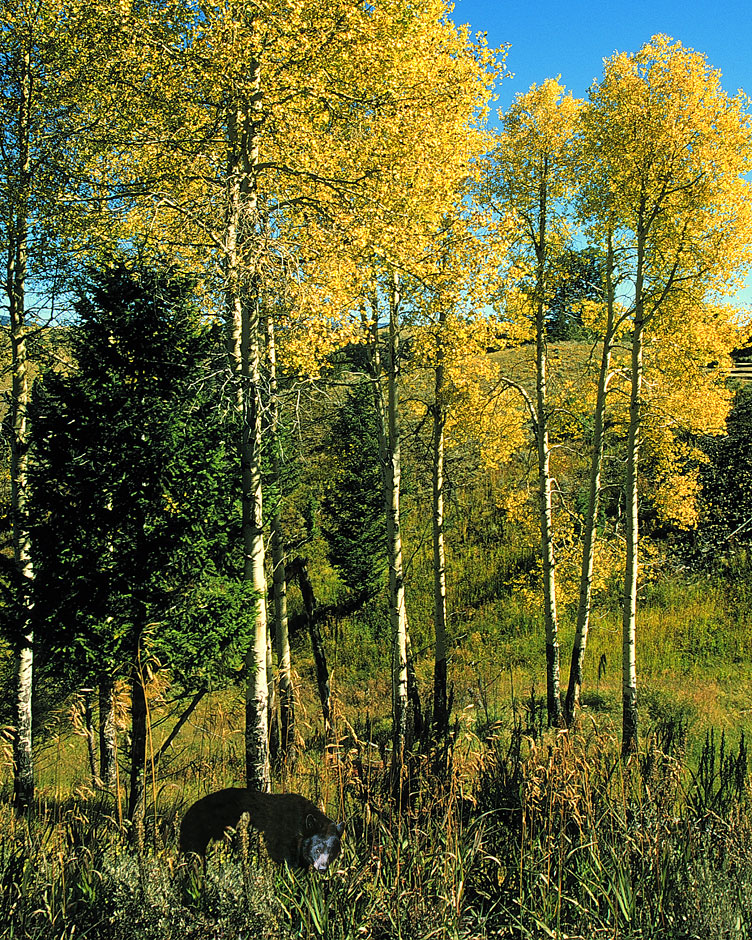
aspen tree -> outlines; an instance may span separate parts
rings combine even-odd
[[[750,191],[744,175],[749,170],[751,134],[746,98],[742,94],[730,99],[721,88],[719,73],[709,67],[703,56],[664,36],[656,36],[636,54],[618,54],[606,61],[603,78],[591,91],[591,105],[586,114],[586,133],[592,142],[590,174],[600,188],[603,213],[613,214],[619,239],[625,248],[618,261],[624,277],[629,276],[631,297],[631,330],[629,420],[626,460],[626,559],[622,629],[623,754],[627,756],[636,749],[638,740],[637,707],[636,632],[639,565],[639,505],[638,473],[643,432],[645,347],[661,320],[679,307],[686,312],[735,289],[750,255]]]
[[[375,8],[373,19],[383,38],[383,58],[378,65],[390,93],[384,96],[374,116],[378,137],[367,127],[363,155],[380,163],[384,169],[370,180],[361,199],[353,203],[353,213],[340,221],[340,237],[348,252],[367,273],[362,289],[365,304],[371,308],[364,327],[370,339],[371,377],[382,420],[382,462],[387,512],[388,559],[390,574],[390,612],[393,635],[393,776],[401,780],[403,755],[412,733],[406,720],[408,698],[412,703],[414,720],[419,717],[417,696],[413,691],[399,517],[399,426],[400,334],[405,292],[413,279],[420,277],[422,260],[444,214],[452,208],[463,181],[472,174],[471,164],[488,145],[482,122],[497,62],[484,46],[472,46],[465,31],[456,29],[447,19],[444,4],[426,0],[391,22],[385,13],[389,5]],[[382,399],[379,312],[380,304],[388,305],[389,317],[386,364],[386,393]],[[437,634],[439,667],[446,662],[441,624]],[[403,35],[392,38],[396,26]],[[383,152],[373,152],[374,141]]]
[[[487,398],[493,393],[495,371],[485,351],[492,342],[494,325],[484,308],[495,275],[493,225],[477,210],[457,205],[445,217],[416,270],[411,297],[412,362],[414,367],[427,369],[431,377],[426,390],[413,381],[409,392],[413,403],[420,401],[430,419],[431,431],[431,483],[435,639],[432,725],[435,735],[440,736],[448,732],[450,701],[448,684],[447,583],[445,534],[445,457],[447,445],[473,437],[482,438],[496,411]]]
[[[564,712],[567,727],[572,724],[580,699],[590,620],[597,531],[597,521],[601,492],[601,480],[605,441],[605,423],[607,395],[614,376],[612,368],[612,357],[619,327],[623,319],[617,307],[614,282],[615,270],[613,235],[612,227],[607,221],[605,237],[607,243],[605,266],[604,302],[606,314],[603,328],[601,357],[593,416],[593,433],[588,490],[588,498],[582,532],[582,560],[576,626]]]
[[[16,726],[14,741],[14,793],[17,806],[27,809],[34,796],[34,777],[32,751],[33,630],[29,597],[33,572],[31,561],[26,499],[28,456],[28,435],[27,414],[30,384],[27,342],[27,318],[26,299],[32,183],[32,54],[32,39],[30,35],[17,51],[17,98],[15,118],[17,177],[16,186],[9,191],[6,237],[7,276],[6,287],[8,297],[11,330],[12,366],[11,420],[11,511],[14,558],[17,574],[18,607],[24,622],[19,626],[17,683]]]
[[[11,523],[15,573],[13,579],[18,621],[13,642],[17,650],[16,697],[16,727],[14,739],[14,789],[19,808],[29,807],[34,795],[32,743],[33,612],[31,608],[32,558],[28,525],[27,480],[29,436],[27,414],[33,373],[28,344],[29,334],[55,305],[72,257],[90,249],[91,227],[87,162],[97,150],[95,139],[102,131],[97,114],[91,109],[94,48],[90,14],[77,10],[63,12],[57,3],[48,0],[35,4],[3,0],[0,9],[0,244],[5,259],[2,286],[8,303],[12,362],[12,380],[10,414],[11,490]]]
[[[392,767],[393,784],[398,795],[402,793],[402,772],[405,747],[409,745],[412,728],[408,727],[409,635],[406,603],[400,506],[401,494],[401,431],[399,406],[400,390],[399,383],[401,370],[399,320],[401,299],[399,274],[393,271],[386,286],[388,311],[386,351],[386,395],[382,383],[382,348],[379,297],[375,285],[370,298],[370,322],[363,311],[363,323],[368,335],[369,356],[368,364],[377,419],[377,426],[386,526],[386,549],[389,585],[389,613],[392,642],[391,653],[393,744]]]
[[[538,496],[540,521],[546,645],[547,707],[549,725],[558,727],[564,724],[560,693],[560,661],[556,588],[556,568],[550,433],[549,428],[551,405],[549,398],[547,316],[553,293],[552,259],[559,253],[569,237],[566,211],[577,170],[575,136],[581,103],[568,95],[557,81],[550,79],[517,97],[508,111],[502,117],[502,126],[495,151],[489,195],[493,207],[511,228],[509,257],[511,277],[523,280],[513,290],[514,303],[508,304],[507,316],[514,320],[522,317],[530,323],[531,335],[535,342],[535,395],[522,389],[532,422],[538,458]]]

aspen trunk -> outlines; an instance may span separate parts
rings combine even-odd
[[[638,749],[638,723],[636,657],[636,637],[639,529],[638,473],[641,426],[644,325],[643,271],[645,247],[645,237],[640,226],[637,237],[637,269],[635,287],[635,316],[631,355],[631,380],[626,478],[626,557],[622,628],[622,753],[625,758]]]
[[[258,272],[245,270],[247,264],[256,265],[254,260],[249,261],[247,247],[258,227],[257,170],[259,159],[259,139],[261,99],[260,64],[254,61],[250,66],[251,84],[255,90],[249,103],[235,100],[228,108],[227,200],[225,230],[225,284],[230,360],[236,382],[238,411],[240,416],[241,516],[244,579],[251,582],[256,592],[256,622],[253,641],[247,652],[246,728],[245,739],[247,784],[251,789],[268,790],[270,781],[268,732],[269,700],[267,677],[267,629],[265,560],[261,463],[260,338],[260,293]]]
[[[637,587],[638,579],[638,544],[639,534],[637,476],[640,436],[639,402],[642,368],[642,341],[641,326],[634,337],[632,353],[632,387],[630,405],[630,425],[628,439],[626,486],[627,510],[627,544],[622,631],[622,685],[623,725],[622,752],[626,756],[636,750],[638,741],[637,706],[636,650]]]
[[[626,557],[622,631],[622,718],[623,722],[622,753],[626,756],[636,750],[638,741],[636,659],[636,635],[639,525],[638,516],[638,483],[637,478],[640,441],[640,409],[643,345],[642,322],[636,322],[632,348],[632,370],[626,478]]]
[[[565,706],[565,721],[569,727],[572,723],[579,703],[583,678],[583,669],[588,637],[591,606],[595,547],[597,532],[597,520],[601,489],[601,478],[604,444],[604,430],[605,412],[615,332],[615,301],[613,283],[613,248],[611,236],[609,232],[606,268],[607,320],[604,337],[594,417],[592,453],[587,509],[584,522],[582,566],[581,570],[577,620]]]
[[[552,481],[550,471],[550,450],[548,430],[546,381],[546,339],[539,334],[537,344],[537,419],[536,436],[539,470],[539,508],[542,549],[542,556],[547,677],[547,709],[549,726],[560,727],[563,723],[560,693],[560,654],[558,638],[558,622],[556,602],[555,565],[553,533]]]
[[[409,735],[422,720],[417,684],[411,665],[409,635],[406,606],[400,519],[401,457],[400,445],[399,400],[400,357],[399,338],[400,288],[398,275],[394,272],[391,277],[389,287],[388,361],[387,368],[387,402],[382,397],[380,340],[378,300],[375,295],[371,301],[373,318],[369,328],[370,358],[369,363],[378,422],[378,432],[386,517],[387,555],[389,578],[389,611],[392,642],[392,694],[393,740],[392,774],[395,787],[401,794],[403,758]],[[409,706],[412,702],[414,728],[409,727]]]
[[[277,660],[279,679],[280,743],[282,755],[288,753],[294,741],[294,688],[292,679],[291,656],[289,640],[287,602],[287,587],[285,575],[286,562],[282,535],[280,530],[278,513],[272,522],[272,546]]]
[[[560,657],[556,595],[552,494],[552,482],[550,468],[550,449],[548,425],[547,365],[547,343],[545,317],[546,307],[544,299],[547,255],[546,236],[547,191],[545,182],[541,184],[537,254],[538,265],[536,289],[536,414],[535,427],[538,458],[539,500],[544,601],[544,613],[546,645],[547,705],[548,724],[557,728],[563,726],[563,715],[560,691]]]
[[[19,164],[18,189],[10,209],[9,240],[7,251],[7,285],[10,312],[12,360],[11,433],[11,514],[14,561],[17,575],[18,611],[15,705],[16,723],[14,738],[14,798],[17,808],[24,811],[31,807],[34,796],[34,773],[32,743],[32,689],[34,658],[34,641],[31,614],[31,584],[33,577],[30,550],[30,537],[27,510],[28,431],[29,377],[25,302],[28,246],[28,220],[31,180],[30,145],[31,121],[31,53],[26,49],[20,62],[19,101],[17,132]]]
[[[288,624],[286,566],[281,514],[281,469],[279,434],[279,403],[276,370],[276,351],[273,319],[269,313],[266,320],[267,334],[267,360],[269,372],[270,400],[270,414],[269,429],[272,439],[272,459],[273,471],[278,488],[277,504],[271,518],[272,575],[274,603],[275,635],[279,684],[280,752],[284,755],[288,754],[294,739],[294,690],[292,678]]]
[[[252,304],[244,304],[242,374],[244,390],[244,404],[241,457],[242,489],[242,522],[244,558],[244,578],[251,581],[255,590],[257,609],[255,639],[247,657],[248,681],[246,704],[246,766],[248,786],[253,789],[268,790],[270,781],[268,737],[268,720],[269,700],[266,666],[267,641],[266,580],[264,567],[265,555],[263,531],[263,509],[261,459],[261,432],[259,310],[257,296]]]
[[[443,736],[448,732],[449,716],[447,684],[447,599],[444,527],[444,433],[446,416],[443,403],[444,369],[441,350],[438,350],[439,359],[435,372],[435,396],[433,420],[433,475],[432,497],[434,592],[434,610],[435,632],[433,708],[433,728],[436,736]]]
[[[393,727],[394,755],[397,762],[401,766],[407,735],[408,686],[407,623],[400,517],[401,455],[399,417],[399,386],[400,369],[399,324],[400,290],[398,277],[395,272],[392,279],[390,301],[388,395],[387,416],[388,450],[386,465],[386,493],[387,539],[389,559],[390,615],[392,642]]]
[[[401,476],[399,422],[399,279],[395,272],[389,284],[389,316],[387,382],[387,399],[384,403],[381,382],[381,360],[378,298],[374,296],[371,301],[373,319],[370,326],[370,368],[378,425],[379,445],[386,517],[387,566],[389,571],[389,623],[392,639],[392,728],[393,748],[392,771],[397,781],[401,778],[402,761],[407,736],[408,672],[407,612],[405,606],[405,587],[402,563],[402,538],[400,526],[400,488]]]
[[[261,459],[261,428],[259,318],[258,298],[251,304],[244,304],[242,366],[244,404],[241,454],[242,494],[242,532],[244,555],[244,578],[251,581],[256,593],[257,614],[254,642],[247,656],[248,682],[246,705],[246,766],[248,786],[254,789],[268,790],[270,781],[268,737],[268,719],[269,701],[266,666],[267,634],[265,555],[263,531],[263,509]]]
[[[266,642],[266,680],[268,695],[267,712],[268,718],[267,737],[270,759],[279,754],[279,744],[280,736],[277,694],[274,672],[274,656],[272,646],[271,629],[268,628]]]

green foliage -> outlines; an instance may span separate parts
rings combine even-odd
[[[380,469],[377,423],[370,383],[361,383],[351,387],[331,429],[329,447],[334,456],[332,474],[326,486],[322,505],[326,519],[322,527],[329,549],[329,558],[347,586],[356,593],[367,597],[376,594],[383,574],[385,553],[385,523],[383,485]]]
[[[732,551],[752,548],[752,384],[746,384],[737,391],[732,409],[727,420],[727,432],[725,436],[710,439],[705,446],[709,461],[702,469],[701,520],[698,533],[701,553],[712,562],[727,557]]]
[[[731,819],[736,811],[743,808],[749,801],[748,783],[750,766],[745,736],[742,730],[736,751],[729,745],[724,731],[720,736],[720,743],[716,742],[715,730],[711,728],[707,733],[700,754],[697,770],[692,776],[692,783],[688,790],[688,800],[694,814],[700,819]]]
[[[579,250],[569,249],[562,253],[556,261],[556,278],[547,321],[547,332],[549,339],[556,341],[589,339],[593,334],[583,322],[582,311],[584,302],[590,301],[602,303],[605,295],[605,259],[603,253],[597,249],[592,247]]]
[[[150,644],[150,653],[160,662],[170,664],[172,675],[184,689],[212,688],[227,681],[238,677],[243,666],[248,643],[253,631],[255,620],[255,593],[249,582],[220,578],[203,577],[183,591],[176,606],[170,610],[168,619],[154,632]]]
[[[132,661],[147,624],[160,640],[154,646],[160,660],[187,673],[211,653],[248,627],[238,615],[238,591],[227,584],[233,493],[228,487],[233,461],[228,454],[215,391],[206,380],[218,344],[212,330],[200,322],[188,281],[170,269],[141,269],[122,263],[91,275],[82,283],[77,308],[80,323],[70,331],[75,367],[66,373],[48,373],[35,392],[32,429],[34,447],[30,481],[38,635],[50,669],[67,671],[70,683],[116,671]],[[204,652],[204,632],[211,638]]]
[[[304,504],[301,508],[296,505],[296,496],[301,496],[301,481],[306,458],[295,423],[297,417],[291,409],[284,407],[286,389],[278,391],[280,415],[274,428],[264,426],[262,434],[262,455],[264,495],[264,516],[266,521],[279,509],[284,516],[286,507],[292,505],[298,518],[294,535],[302,540],[308,537],[315,531],[316,508],[311,491],[306,491]]]

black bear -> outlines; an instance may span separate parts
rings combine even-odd
[[[199,799],[187,810],[181,824],[180,835],[180,851],[204,857],[210,839],[220,839],[228,827],[236,828],[243,813],[248,812],[251,826],[263,833],[269,856],[277,863],[287,861],[290,866],[305,869],[311,866],[318,871],[324,871],[339,854],[344,822],[336,823],[319,810],[313,803],[301,795],[292,793],[272,794],[241,788],[226,788]]]

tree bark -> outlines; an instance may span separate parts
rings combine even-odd
[[[446,417],[444,402],[444,373],[443,352],[439,340],[435,378],[433,417],[433,451],[432,496],[434,595],[434,614],[435,636],[433,706],[433,731],[438,738],[448,733],[449,717],[447,682],[447,598],[444,526],[444,436]],[[445,313],[441,314],[440,330],[445,320]]]
[[[629,432],[627,438],[626,504],[627,554],[624,576],[624,603],[622,614],[622,756],[626,758],[637,750],[637,590],[639,555],[639,500],[637,475],[639,466],[642,407],[642,382],[645,317],[644,279],[647,232],[644,227],[644,206],[640,213],[637,228],[637,267],[635,277],[635,315],[632,336],[631,380],[629,403]]]
[[[27,506],[28,430],[29,378],[26,317],[25,309],[31,179],[31,53],[27,46],[20,59],[17,135],[19,172],[15,197],[11,197],[7,253],[7,285],[10,313],[12,360],[11,423],[11,520],[16,582],[18,620],[15,700],[16,724],[14,739],[14,801],[20,811],[29,810],[33,802],[35,785],[32,744],[32,694],[34,655],[31,590],[33,575]]]
[[[208,687],[199,690],[194,694],[189,706],[185,709],[172,729],[160,746],[158,750],[154,755],[154,764],[156,768],[166,753],[167,753],[173,742],[178,736],[182,728],[188,720],[202,700],[208,692]]]
[[[260,339],[260,276],[255,269],[257,263],[248,250],[258,229],[257,175],[259,159],[261,112],[261,71],[259,61],[253,61],[249,67],[253,92],[249,101],[235,99],[228,105],[227,118],[228,141],[225,240],[225,284],[230,360],[236,382],[240,428],[241,492],[241,519],[244,579],[251,582],[256,592],[256,621],[253,641],[246,655],[247,672],[245,749],[247,785],[253,789],[268,790],[270,783],[268,731],[269,697],[267,679],[267,615],[261,460]]]
[[[550,468],[550,454],[547,379],[547,351],[545,287],[547,252],[547,193],[545,174],[541,185],[538,224],[536,295],[536,414],[535,427],[538,458],[539,498],[546,646],[547,686],[547,712],[549,726],[560,727],[564,724],[560,690],[560,657],[556,595],[552,494],[552,482]]]
[[[271,623],[267,631],[266,652],[266,679],[268,694],[267,712],[268,718],[267,738],[270,759],[279,754],[279,746],[280,736],[278,702],[274,671],[274,656],[272,646]]]
[[[316,603],[314,591],[308,574],[307,563],[304,558],[298,557],[293,561],[292,566],[298,579],[305,610],[316,670],[317,684],[325,726],[325,733],[329,733],[331,726],[330,680],[325,651],[316,613]]]
[[[592,451],[587,510],[584,522],[582,566],[581,570],[577,620],[565,706],[565,720],[568,727],[573,723],[576,710],[579,706],[583,675],[584,660],[587,646],[592,597],[592,587],[594,564],[594,552],[597,534],[597,519],[600,501],[602,464],[603,460],[605,412],[613,348],[615,337],[615,295],[613,283],[613,269],[614,259],[612,237],[609,231],[606,265],[606,287],[607,321],[605,329],[594,416]]]
[[[400,287],[398,275],[394,271],[390,287],[389,322],[389,354],[387,424],[388,449],[385,462],[385,484],[389,574],[390,618],[392,641],[393,739],[394,774],[398,774],[402,765],[408,730],[408,633],[401,534],[400,506],[401,484],[401,452],[399,410],[400,349],[399,338]]]
[[[266,319],[267,339],[267,361],[269,372],[270,400],[270,413],[269,430],[272,440],[272,467],[278,490],[277,501],[271,520],[271,540],[276,652],[279,683],[280,752],[283,756],[289,754],[294,740],[294,690],[292,678],[287,601],[286,563],[281,514],[282,499],[281,490],[281,449],[279,439],[279,402],[276,369],[276,355],[274,323],[270,313]]]
[[[638,749],[638,722],[636,656],[636,637],[639,531],[638,473],[641,425],[644,328],[645,318],[643,287],[645,244],[645,235],[640,225],[637,234],[637,267],[635,285],[635,315],[631,355],[631,379],[626,476],[626,555],[622,626],[622,756],[627,757]]]
[[[263,528],[263,509],[261,459],[261,430],[259,322],[258,297],[253,304],[244,305],[243,360],[244,407],[241,460],[242,468],[242,519],[244,558],[244,578],[252,582],[256,595],[257,609],[255,639],[247,657],[248,681],[246,704],[246,764],[248,787],[267,791],[270,783],[268,737],[268,719],[269,699],[266,668],[267,634],[265,555]]]
[[[378,421],[378,430],[386,519],[390,630],[392,638],[392,699],[393,733],[392,778],[400,800],[402,796],[402,775],[404,752],[415,729],[414,723],[421,721],[420,703],[410,656],[409,632],[406,607],[400,519],[401,451],[399,415],[400,345],[399,341],[400,286],[398,273],[392,272],[389,283],[389,314],[387,380],[387,404],[382,397],[380,340],[378,298],[371,297],[372,319],[369,332],[369,366]],[[413,727],[410,727],[410,703],[412,703]]]

